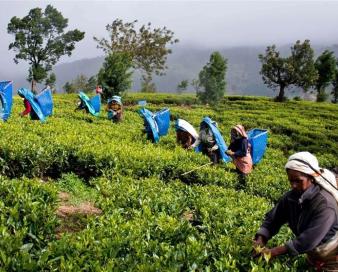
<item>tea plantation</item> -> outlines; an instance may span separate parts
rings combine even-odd
[[[267,98],[251,97],[226,97],[217,109],[198,105],[195,97],[187,95],[180,96],[160,94],[152,95],[130,94],[125,99],[124,122],[115,125],[108,120],[103,108],[98,118],[74,110],[77,100],[76,95],[54,95],[54,113],[45,124],[18,116],[23,107],[22,102],[18,97],[14,102],[14,111],[9,121],[0,125],[0,271],[304,271],[308,269],[303,256],[291,259],[284,257],[267,262],[264,258],[251,259],[251,249],[252,239],[262,220],[264,215],[273,204],[289,187],[286,174],[283,167],[289,155],[296,151],[309,151],[315,154],[323,167],[331,168],[338,165],[338,106],[333,104],[296,101],[276,103]],[[172,115],[185,119],[198,128],[203,117],[208,116],[216,121],[227,143],[230,137],[230,128],[237,123],[243,124],[246,129],[263,128],[269,131],[268,149],[263,159],[249,176],[245,190],[237,190],[238,176],[232,163],[204,167],[187,175],[182,174],[208,162],[208,157],[183,149],[176,144],[174,122],[167,136],[161,138],[159,144],[151,144],[142,133],[143,121],[136,111],[140,108],[135,104],[138,99],[147,99],[149,110],[156,111],[164,107],[169,107]],[[76,214],[68,218],[58,216],[57,210],[63,201],[60,197],[60,192],[67,193],[73,206],[88,202],[102,211],[98,214]],[[286,226],[279,235],[269,242],[270,246],[280,245],[293,236]]]

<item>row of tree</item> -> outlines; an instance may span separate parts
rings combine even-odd
[[[109,39],[93,37],[98,43],[98,48],[102,48],[106,55],[104,63],[97,76],[97,84],[102,85],[106,97],[112,94],[118,94],[130,87],[131,79],[132,69],[137,69],[141,71],[144,91],[156,89],[152,81],[152,74],[163,75],[166,68],[166,64],[167,56],[172,52],[168,46],[178,42],[174,37],[174,33],[165,27],[161,28],[152,28],[151,23],[142,26],[136,30],[136,21],[125,23],[121,19],[117,19],[105,27],[109,34]],[[68,25],[68,19],[64,18],[60,12],[49,4],[44,11],[40,8],[35,8],[30,10],[27,16],[21,18],[15,17],[11,18],[7,28],[8,33],[15,35],[15,41],[9,44],[9,49],[16,52],[14,60],[16,64],[21,60],[27,61],[30,65],[28,79],[32,84],[31,88],[35,93],[36,83],[43,83],[50,85],[54,84],[56,79],[54,73],[52,73],[52,67],[57,63],[61,56],[66,55],[70,56],[75,48],[75,44],[83,39],[85,34],[77,29],[65,32],[65,29]],[[72,92],[72,88],[77,87],[79,82],[66,82],[65,88],[67,92]],[[83,81],[83,77],[74,81]],[[89,81],[86,87],[92,85]]]
[[[332,102],[337,103],[338,97],[338,61],[332,51],[325,50],[315,61],[314,53],[309,40],[305,40],[302,44],[299,40],[291,47],[291,55],[283,58],[280,53],[276,49],[276,45],[268,46],[264,55],[260,53],[259,58],[262,64],[260,73],[265,84],[274,89],[279,88],[279,93],[277,97],[277,101],[283,101],[285,98],[285,90],[293,86],[299,87],[306,92],[311,89],[317,90],[317,102],[325,101],[328,97],[328,93],[325,91],[330,84],[332,85],[332,94],[333,98]]]
[[[98,48],[104,50],[105,56],[103,65],[96,75],[88,79],[82,75],[72,81],[65,84],[64,88],[66,92],[74,92],[80,89],[87,91],[93,90],[97,84],[102,86],[104,99],[114,95],[120,95],[131,87],[131,77],[134,70],[141,70],[142,82],[142,91],[149,92],[157,91],[152,80],[153,74],[165,75],[167,56],[172,52],[169,46],[179,42],[174,37],[174,33],[165,27],[161,28],[152,28],[151,22],[136,29],[136,21],[124,23],[121,19],[117,19],[106,26],[110,39],[93,37],[98,44]],[[81,41],[84,37],[85,33],[78,30],[64,31],[68,24],[68,19],[64,18],[60,12],[49,4],[43,12],[40,7],[30,10],[28,15],[22,18],[13,17],[8,25],[8,33],[15,35],[15,40],[8,47],[16,52],[14,61],[25,60],[30,64],[28,80],[32,82],[32,90],[35,91],[35,82],[42,83],[45,79],[45,84],[54,85],[56,78],[51,69],[64,54],[70,56],[75,47],[75,43]],[[278,101],[283,101],[285,97],[285,91],[292,86],[301,87],[305,92],[314,88],[317,92],[317,101],[324,101],[327,97],[326,88],[332,83],[333,102],[337,103],[338,97],[338,77],[337,60],[332,51],[325,51],[314,61],[314,52],[308,39],[303,42],[297,41],[291,48],[291,56],[284,57],[277,51],[275,45],[268,46],[265,53],[258,56],[262,64],[260,73],[265,84],[274,89],[279,89]],[[201,101],[205,103],[215,104],[224,96],[226,87],[225,77],[227,68],[227,60],[218,52],[213,52],[211,56],[209,62],[203,67],[198,76],[192,83]],[[184,79],[177,87],[179,92],[185,90],[190,82]]]

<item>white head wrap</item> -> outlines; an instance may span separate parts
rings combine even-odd
[[[327,191],[332,194],[338,203],[338,191],[336,179],[334,174],[330,171],[326,169],[321,169],[318,162],[317,158],[309,152],[299,152],[290,156],[285,166],[285,169],[290,169],[294,170],[313,176],[317,184]]]

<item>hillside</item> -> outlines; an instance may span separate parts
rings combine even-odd
[[[191,48],[177,46],[168,58],[168,69],[165,76],[153,78],[159,92],[175,92],[178,83],[184,79],[191,80],[197,78],[199,72],[209,59],[210,55],[213,50],[219,50],[228,61],[227,80],[227,90],[229,94],[274,96],[277,94],[266,87],[263,83],[259,74],[260,66],[258,59],[258,54],[264,53],[265,47],[242,47],[226,48],[204,49],[191,47]],[[96,74],[102,65],[103,57],[98,57],[87,59],[56,65],[54,69],[57,77],[57,82],[58,90],[61,90],[66,81],[70,81],[80,74],[83,74],[89,77]],[[15,89],[27,85],[27,81],[25,81],[26,75],[19,72],[12,75],[7,72],[4,67],[0,71],[0,78],[5,78],[10,77],[14,82]],[[327,48],[335,52],[338,57],[338,46],[314,46],[316,54],[323,52]],[[133,78],[133,85],[132,90],[136,91],[140,89],[140,75],[136,72]],[[280,46],[281,54],[289,54],[289,49],[291,45]],[[194,92],[193,88],[190,86],[188,91]]]
[[[178,96],[167,94],[146,95],[137,93],[125,97],[124,122],[117,124],[111,124],[102,108],[99,118],[74,110],[77,100],[76,95],[54,95],[54,113],[45,124],[19,117],[22,101],[16,97],[14,103],[14,112],[7,123],[0,123],[0,205],[2,213],[0,220],[0,267],[5,271],[232,271],[306,271],[305,257],[301,256],[292,259],[281,257],[268,264],[264,259],[250,259],[252,239],[268,209],[290,186],[283,166],[289,155],[296,151],[308,150],[317,156],[322,166],[331,168],[338,165],[338,106],[327,103],[300,102],[274,103],[269,98],[228,96],[217,109],[196,104],[196,98],[191,95]],[[242,190],[237,190],[238,176],[232,163],[203,167],[186,175],[181,175],[209,162],[207,157],[179,147],[176,143],[174,124],[172,122],[168,135],[161,138],[158,144],[150,143],[142,132],[143,121],[137,112],[139,108],[135,103],[140,99],[147,99],[149,110],[156,111],[169,106],[172,115],[184,118],[197,129],[203,116],[209,116],[217,122],[224,139],[228,144],[230,130],[233,125],[241,122],[247,129],[260,128],[268,130],[268,147],[263,159],[249,176],[246,187]],[[270,242],[271,246],[279,245],[292,237],[290,232],[284,227],[280,234]]]

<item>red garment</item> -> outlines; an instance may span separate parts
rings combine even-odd
[[[23,116],[24,116],[30,113],[31,111],[31,107],[30,102],[26,99],[24,99],[23,103],[24,101],[25,110],[20,114]]]

